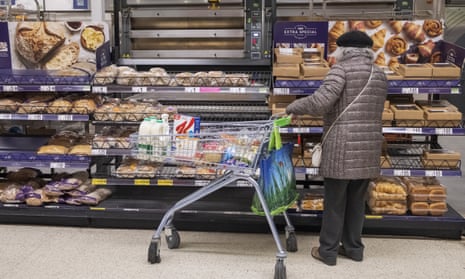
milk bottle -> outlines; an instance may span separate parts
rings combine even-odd
[[[145,118],[141,123],[139,126],[137,143],[138,151],[137,158],[143,160],[148,160],[150,156],[151,150],[149,150],[151,146],[150,137],[151,124],[151,120],[149,118]]]

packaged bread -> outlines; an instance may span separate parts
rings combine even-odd
[[[392,177],[393,178],[387,177],[381,177],[376,180],[371,182],[368,191],[370,197],[379,200],[406,200],[407,196],[407,192],[406,187],[398,178]]]
[[[120,85],[130,86],[135,84],[137,80],[138,76],[138,75],[137,71],[132,68],[126,66],[122,66],[118,68],[118,72],[116,80],[116,83]]]
[[[153,75],[152,78],[154,81],[152,84],[152,86],[168,86],[170,82],[171,78],[164,68],[156,67],[154,67],[149,70]]]
[[[7,173],[6,177],[8,181],[14,182],[27,181],[34,178],[38,177],[41,173],[41,171],[37,169],[33,168],[21,168],[21,169]]]
[[[96,189],[96,185],[93,185],[90,180],[87,180],[87,181],[83,183],[78,187],[72,190],[68,191],[66,191],[66,194],[72,197],[80,197],[89,194],[95,190]]]
[[[15,97],[7,97],[3,98],[0,98],[0,112],[5,112],[9,113],[16,112],[19,106],[23,101],[19,98]]]
[[[37,152],[37,154],[53,154],[62,155],[67,154],[69,149],[67,147],[59,145],[43,145],[45,146],[41,146]]]
[[[192,86],[192,82],[193,74],[189,72],[183,72],[175,75],[175,79],[177,87],[178,86]]]
[[[101,69],[95,74],[93,82],[96,85],[106,85],[114,83],[115,80],[118,74],[118,68],[116,65],[112,64]]]
[[[57,114],[66,113],[70,112],[73,106],[72,102],[71,101],[64,98],[60,98],[55,100],[50,103],[49,104],[46,109],[46,112],[52,114]]]
[[[208,86],[213,86],[215,87],[220,86],[224,86],[225,80],[225,73],[221,71],[210,71],[207,73],[208,77]]]
[[[90,144],[84,144],[80,145],[76,145],[70,148],[70,149],[68,152],[69,155],[91,155],[92,153],[92,148]]]
[[[112,194],[111,190],[104,188],[99,188],[91,193],[81,197],[79,199],[82,204],[94,206],[99,204],[102,201],[106,199]]]
[[[20,203],[24,202],[24,194],[21,189],[23,185],[19,184],[10,182],[6,182],[4,186],[3,190],[0,194],[0,202],[5,203]]]
[[[29,95],[25,101],[21,104],[20,104],[17,112],[22,114],[39,113],[43,113],[45,112],[49,102],[53,100],[56,96],[53,94],[32,94],[34,95]]]

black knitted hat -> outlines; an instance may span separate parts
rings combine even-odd
[[[356,30],[358,31],[350,31],[343,34],[338,38],[336,42],[337,46],[346,47],[370,48],[373,46],[373,40],[364,32],[360,31]]]

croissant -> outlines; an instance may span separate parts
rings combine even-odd
[[[401,21],[397,21],[393,20],[394,21],[389,21],[389,24],[395,34],[399,34],[402,30],[402,23]]]
[[[380,52],[374,62],[375,64],[380,66],[384,66],[386,65],[386,61],[384,52]]]
[[[385,48],[387,52],[393,56],[398,56],[406,52],[408,47],[407,42],[401,37],[397,35],[395,35],[388,39],[386,43]]]
[[[336,41],[345,31],[345,23],[342,21],[337,21],[329,31],[328,36],[328,47],[329,53],[331,53],[335,51],[337,47]]]
[[[400,66],[400,65],[399,61],[397,57],[391,57],[388,63],[388,67],[392,70],[398,70]]]
[[[423,24],[423,29],[429,37],[436,37],[442,34],[443,32],[443,27],[441,21],[437,20],[425,20]]]
[[[435,42],[431,41],[433,40],[428,40],[428,41],[424,43],[419,45],[418,47],[418,51],[422,57],[427,57],[429,58],[432,54],[433,50],[435,46]]]
[[[384,46],[384,41],[386,33],[386,29],[381,29],[373,34],[371,37],[373,41],[373,46],[372,48],[375,52]]]
[[[403,30],[405,34],[408,38],[417,42],[423,42],[425,39],[425,33],[420,25],[412,22],[406,22],[403,26]]]
[[[356,30],[364,32],[366,31],[365,25],[364,21],[349,21],[349,29],[352,30]]]
[[[367,27],[371,29],[374,29],[378,27],[382,24],[382,21],[378,20],[374,20],[372,21],[366,21],[365,20],[364,25]]]

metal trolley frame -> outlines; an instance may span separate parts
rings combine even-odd
[[[268,145],[272,131],[279,121],[271,120],[263,121],[251,121],[220,123],[202,123],[200,132],[187,137],[171,133],[157,136],[156,142],[152,144],[151,153],[148,159],[154,161],[179,165],[192,165],[203,166],[207,165],[223,172],[221,176],[175,203],[164,215],[151,240],[148,252],[148,262],[153,263],[161,263],[160,251],[162,231],[164,231],[167,244],[169,249],[180,248],[180,236],[173,224],[174,214],[178,211],[218,190],[239,180],[245,181],[254,187],[277,247],[274,279],[286,279],[286,268],[283,260],[287,257],[287,252],[283,249],[275,223],[260,187],[256,180],[258,176],[260,159],[268,153]],[[294,229],[285,211],[284,218],[286,222],[286,249],[290,252],[297,252],[297,241]]]

